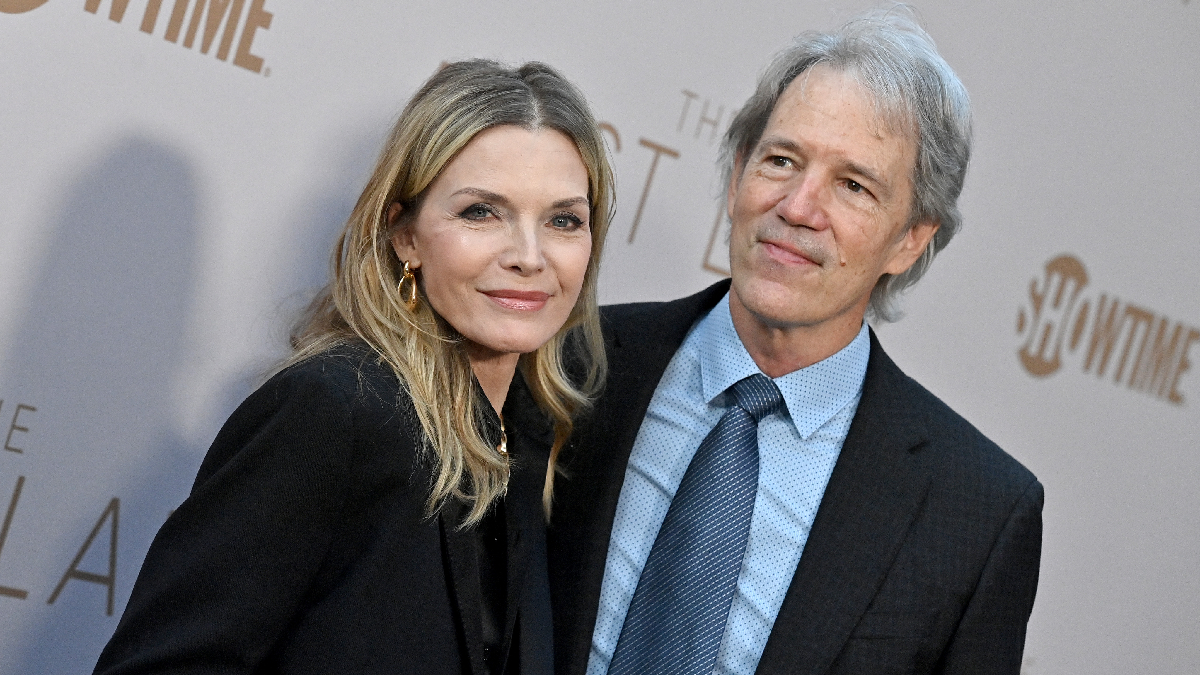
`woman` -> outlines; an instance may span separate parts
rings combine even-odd
[[[553,484],[555,455],[604,375],[596,299],[597,267],[611,209],[612,180],[599,132],[581,94],[552,69],[532,62],[514,71],[484,60],[448,64],[425,84],[402,113],[335,249],[333,280],[293,335],[295,351],[285,368],[239,406],[213,443],[188,498],[164,525],[151,547],[121,622],[97,665],[96,673],[187,672],[256,673],[551,673],[552,659],[544,525]]]

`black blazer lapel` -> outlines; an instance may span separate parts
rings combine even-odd
[[[439,511],[438,518],[448,579],[458,620],[463,651],[469,657],[463,667],[475,675],[483,675],[487,672],[484,664],[483,651],[481,590],[476,547],[473,531],[456,529],[464,514],[464,506],[459,502],[451,499]]]
[[[913,410],[904,393],[910,382],[884,352],[872,332],[871,350],[862,398],[826,490],[803,553],[756,672],[760,674],[787,673],[819,674],[827,671],[874,597],[922,506],[931,480],[915,455],[927,435],[921,414]]]
[[[550,527],[550,573],[554,615],[556,672],[572,675],[582,674],[586,668],[597,612],[611,530],[629,456],[658,381],[694,323],[727,293],[730,281],[724,280],[690,297],[666,303],[647,303],[611,306],[602,308],[610,372],[602,396],[564,451],[560,463],[563,473],[556,484],[555,508]]]

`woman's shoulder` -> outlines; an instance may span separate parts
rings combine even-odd
[[[381,447],[389,447],[393,453],[416,445],[410,399],[404,392],[393,370],[366,344],[346,344],[286,366],[271,377],[239,405],[217,435],[201,470],[200,478],[250,448],[265,445],[273,451],[300,455],[307,454],[343,458]]]
[[[396,374],[374,349],[362,342],[353,342],[340,345],[290,364],[272,376],[260,389],[270,391],[289,391],[295,388],[310,389],[350,401],[387,397],[392,406],[401,389]]]

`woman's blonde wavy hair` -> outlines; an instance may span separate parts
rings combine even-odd
[[[482,130],[501,125],[557,130],[574,141],[588,172],[592,247],[581,293],[564,326],[542,348],[521,356],[519,367],[538,405],[553,421],[554,437],[543,492],[543,506],[549,517],[557,455],[572,430],[574,418],[588,406],[602,385],[607,365],[600,333],[597,293],[598,266],[613,207],[613,177],[599,129],[582,94],[550,66],[532,62],[513,69],[489,60],[472,60],[446,64],[410,99],[393,128],[372,174],[333,250],[333,280],[316,298],[293,332],[290,364],[358,339],[365,341],[391,366],[411,397],[435,470],[428,506],[430,515],[449,499],[461,500],[471,507],[463,525],[475,524],[507,488],[508,464],[482,434],[484,412],[474,390],[473,373],[457,332],[430,308],[422,289],[416,311],[409,311],[398,291],[402,266],[390,242],[396,228],[407,227],[418,213],[428,188],[463,147]],[[389,226],[387,213],[394,202],[402,205],[398,221]]]

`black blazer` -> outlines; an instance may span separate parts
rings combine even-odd
[[[190,496],[170,517],[153,542],[117,630],[101,656],[95,673],[291,673],[484,674],[481,595],[475,533],[456,529],[464,508],[452,502],[433,518],[425,515],[431,480],[430,464],[419,449],[420,425],[395,375],[364,346],[341,348],[283,370],[254,393],[236,410],[218,435],[202,465]],[[506,506],[508,553],[507,644],[518,631],[522,672],[549,674],[552,668],[551,626],[545,564],[545,530],[540,501],[548,450],[541,440],[545,426],[518,374],[504,408],[512,470]]]
[[[803,553],[756,672],[763,674],[1018,673],[1028,617],[1034,600],[1040,559],[1042,487],[1032,474],[895,366],[873,335],[861,401],[836,464]],[[604,394],[589,422],[582,424],[561,459],[566,475],[558,480],[549,544],[551,590],[554,610],[557,674],[581,675],[586,669],[614,515],[630,451],[660,376],[695,321],[716,304],[728,289],[727,281],[680,301],[606,307],[604,317],[611,372]]]

